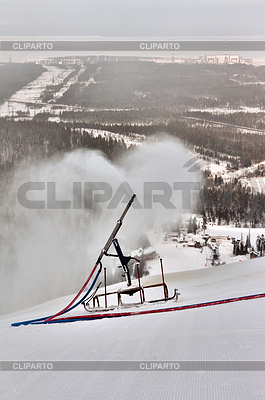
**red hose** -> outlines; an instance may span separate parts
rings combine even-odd
[[[265,298],[265,293],[260,294],[250,295],[245,296],[218,300],[207,302],[187,305],[158,309],[147,310],[127,311],[119,313],[120,312],[108,313],[96,313],[88,315],[82,315],[63,318],[58,319],[51,322],[68,322],[82,320],[88,320],[119,317],[125,316],[140,315],[157,313],[182,310],[188,309],[204,307],[234,302],[259,298]]]
[[[84,290],[90,280],[98,265],[99,264],[96,264],[91,272],[89,276],[80,290],[71,302],[63,309],[57,313],[50,317],[45,320],[45,321],[49,321],[60,315],[65,311],[72,306],[72,305]]]

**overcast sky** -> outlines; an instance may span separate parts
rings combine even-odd
[[[174,37],[183,36],[236,36],[265,35],[265,0],[142,0],[0,0],[0,36],[89,36],[98,35],[108,37],[121,37],[170,36]]]

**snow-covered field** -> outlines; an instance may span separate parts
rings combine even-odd
[[[200,111],[212,113],[217,114],[231,114],[240,112],[251,113],[256,113],[265,112],[265,109],[258,107],[249,107],[243,106],[237,109],[231,108],[219,108],[217,107],[200,109],[194,108],[190,108],[189,111],[196,111],[196,112]]]
[[[98,137],[109,138],[119,141],[123,140],[127,147],[131,145],[141,145],[146,139],[145,135],[140,135],[135,133],[131,133],[129,136],[111,132],[109,131],[97,129],[80,128],[76,128],[75,131],[80,131],[83,135],[83,132],[87,132],[90,136],[94,137]]]
[[[19,112],[27,113],[28,111],[30,117],[34,116],[37,112],[43,112],[42,108],[39,107],[42,104],[41,96],[48,85],[57,85],[62,83],[65,78],[72,72],[75,70],[71,69],[62,69],[52,66],[47,66],[47,71],[43,73],[35,80],[31,82],[20,90],[10,97],[10,99],[0,106],[0,117],[11,116],[15,116]],[[33,107],[34,103],[39,106],[37,107]],[[27,105],[29,104],[33,105],[30,107]]]
[[[2,317],[0,324],[2,343],[2,360],[48,362],[65,361],[64,369],[67,369],[68,361],[106,361],[101,370],[51,371],[32,371],[18,370],[1,372],[2,380],[1,399],[91,399],[95,400],[116,399],[173,399],[203,399],[245,400],[265,398],[265,371],[253,371],[247,361],[265,361],[265,348],[264,344],[265,326],[264,298],[194,309],[155,314],[61,324],[11,327],[12,322],[41,317],[57,312],[72,300],[72,295],[45,303],[33,308]],[[176,242],[157,242],[154,247],[163,259],[166,280],[170,295],[175,287],[181,294],[176,305],[182,305],[254,294],[265,293],[265,263],[263,258],[238,262],[239,258],[233,258],[231,254],[231,243],[224,241],[223,253],[231,263],[216,267],[205,267],[205,258],[199,249],[176,247]],[[178,362],[191,361],[246,361],[244,371],[214,371],[196,368],[188,371],[142,370],[136,367],[131,371],[122,371],[108,370],[108,361],[137,361],[136,366],[141,363]],[[242,229],[212,226],[207,229],[210,235],[221,235],[240,236]],[[154,260],[152,274],[142,279],[142,283],[146,285],[162,281]],[[116,289],[126,284],[121,283],[107,289]],[[84,313],[83,308],[78,306],[78,314]]]
[[[217,164],[214,160],[208,161],[201,160],[199,164],[202,170],[210,170],[212,175],[222,176],[223,181],[229,181],[234,178],[239,179],[244,186],[249,186],[255,191],[260,193],[265,191],[265,177],[253,177],[249,178],[248,175],[254,173],[259,167],[263,169],[265,165],[265,161],[253,165],[249,167],[241,168],[235,171],[229,171],[227,168],[227,162],[219,161]]]
[[[61,104],[54,104],[54,102],[63,96],[70,86],[77,82],[79,77],[84,71],[86,67],[82,65],[79,71],[73,77],[66,81],[60,90],[54,92],[53,97],[47,103],[43,103],[41,97],[48,86],[57,85],[61,84],[74,70],[70,68],[63,69],[52,66],[46,66],[47,70],[36,79],[17,92],[0,106],[0,117],[8,117],[12,116],[15,120],[31,119],[36,115],[42,113],[49,113],[53,115],[47,119],[51,122],[59,122],[63,121],[60,116],[61,112],[66,111],[76,112],[81,111],[97,111],[97,110]],[[211,170],[213,175],[221,175],[225,181],[235,177],[241,180],[242,184],[251,186],[256,191],[261,192],[265,192],[265,178],[261,177],[248,179],[244,175],[252,172],[257,168],[257,164],[247,168],[243,168],[233,172],[227,171],[227,162],[221,162],[215,163],[213,159],[212,162],[201,162],[203,170],[206,168]],[[127,146],[140,144],[146,139],[143,135],[131,134],[130,137],[122,136],[118,134],[101,130],[85,129],[93,136],[111,137],[119,140],[123,139]],[[243,112],[248,112],[252,113],[265,112],[260,108],[243,107],[237,110],[225,108],[193,109],[189,111],[201,111],[212,112],[213,114]],[[94,78],[90,78],[87,84],[95,84]],[[124,111],[126,109],[113,109],[112,111]],[[111,111],[111,109],[103,109],[100,111]],[[197,119],[190,117],[184,117],[187,119]]]
[[[82,107],[75,105],[54,104],[57,100],[63,96],[70,86],[78,82],[79,76],[85,71],[86,67],[82,64],[80,70],[75,75],[65,82],[61,88],[56,92],[56,85],[59,85],[75,70],[71,68],[63,69],[52,66],[44,66],[48,70],[43,73],[35,80],[31,82],[13,95],[0,106],[0,117],[12,117],[16,120],[24,120],[31,119],[36,115],[42,113],[49,113],[55,116],[50,118],[50,121],[58,122],[62,121],[59,116],[62,111],[69,111],[73,112],[86,111],[99,111],[97,109]],[[47,103],[43,103],[42,96],[45,90],[48,86],[54,86],[55,90],[51,99]],[[134,109],[122,108],[117,109],[101,109],[101,111],[125,111],[136,110]],[[86,86],[96,83],[92,77],[85,83]]]
[[[85,67],[81,66],[79,72],[65,82],[61,89],[57,92],[55,92],[50,104],[43,102],[41,97],[48,86],[54,86],[62,84],[63,82],[74,70],[70,68],[63,69],[52,66],[46,66],[47,71],[43,73],[35,80],[31,82],[13,95],[0,106],[0,116],[3,117],[17,116],[18,119],[32,119],[37,114],[47,112],[57,115],[62,111],[72,111],[73,109],[80,110],[80,108],[75,106],[57,105],[52,104],[52,100],[57,100],[62,97],[64,93],[68,90],[70,86],[78,81],[78,77],[84,72]],[[19,113],[24,113],[29,116],[25,117],[19,116]]]
[[[70,88],[70,86],[78,82],[78,79],[81,74],[85,71],[86,67],[83,65],[82,65],[78,73],[76,74],[66,82],[66,83],[59,91],[54,94],[54,99],[58,100],[58,99],[62,97],[66,91]],[[71,71],[70,69],[71,73],[73,70]]]

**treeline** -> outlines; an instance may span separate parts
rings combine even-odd
[[[213,121],[231,124],[231,125],[235,125],[245,127],[254,128],[258,129],[265,130],[265,114],[263,113],[232,112],[230,113],[220,114],[202,111],[188,111],[183,113],[183,115],[186,116],[203,119],[207,121]]]
[[[227,162],[227,169],[230,170],[237,170],[239,169],[241,164],[240,159],[239,157],[234,157],[218,153],[218,152],[210,150],[211,149],[205,149],[201,147],[194,146],[194,149],[197,153],[202,155],[204,160],[207,161],[213,161],[214,158],[216,164],[220,165],[220,162],[225,161],[223,162]],[[259,176],[259,174],[256,175]]]
[[[216,159],[217,158],[224,154],[235,158],[240,157],[240,167],[249,167],[253,163],[264,161],[265,147],[265,139],[264,135],[238,132],[234,129],[223,127],[221,128],[210,126],[205,127],[201,126],[187,126],[183,121],[177,121],[167,124],[167,130],[171,135],[175,136],[192,145],[201,148],[201,153],[208,149],[214,151]]]
[[[58,153],[65,152],[80,148],[96,149],[101,151],[110,159],[114,159],[123,153],[127,148],[123,140],[118,141],[112,138],[93,137],[86,132],[81,133],[63,125],[63,124],[50,123],[39,121],[19,121],[17,122],[4,119],[0,119],[0,167],[1,171],[13,170],[21,161],[28,162],[36,161],[50,157]]]
[[[96,63],[91,63],[87,62],[85,63],[86,67],[85,71],[79,76],[78,81],[81,82],[87,82],[90,78],[92,74],[93,76],[97,72],[98,68],[100,68],[98,64]]]
[[[47,71],[41,65],[33,63],[8,63],[0,66],[0,103],[2,103],[16,92],[26,85],[30,82],[34,80],[44,72]]]
[[[148,125],[112,124],[84,123],[78,122],[73,124],[69,124],[77,127],[81,126],[92,129],[100,129],[123,135],[128,135],[131,133],[135,133],[149,137],[150,136],[163,133],[179,139],[185,144],[196,148],[196,151],[206,157],[210,157],[215,158],[221,161],[224,160],[230,163],[237,169],[240,167],[248,167],[255,163],[264,161],[265,147],[265,139],[264,135],[238,132],[234,129],[227,127],[202,126],[198,125],[191,126],[180,118],[168,123],[164,123]]]
[[[61,124],[32,121],[25,121],[15,122],[4,119],[0,119],[0,213],[6,213],[6,206],[8,207],[7,197],[8,199],[9,184],[12,180],[16,169],[21,166],[26,166],[49,158],[58,154],[82,148],[101,151],[107,157],[112,160],[116,159],[126,151],[127,147],[123,140],[116,140],[112,138],[97,137],[93,137],[86,132],[82,133],[71,129]],[[134,147],[132,144],[129,149]]]
[[[162,121],[166,123],[172,120],[176,119],[179,113],[175,111],[170,111],[161,107],[162,108],[149,108],[145,107],[147,108],[135,109],[109,110],[96,110],[90,111],[86,110],[78,111],[65,111],[61,112],[61,118],[65,121],[78,121],[88,123],[95,123],[108,124],[137,124],[141,125],[146,124],[158,124]]]
[[[197,207],[197,212],[208,218],[208,220],[214,222],[218,221],[219,224],[234,222],[238,226],[246,226],[250,223],[252,227],[265,227],[265,194],[253,192],[251,188],[244,186],[236,179],[234,179],[229,182],[224,183],[221,178],[217,178],[213,179],[207,179],[205,184],[201,190]]]
[[[75,83],[71,85],[63,95],[63,96],[56,101],[56,103],[61,104],[71,105],[71,101],[75,93],[79,87],[80,85],[79,83]]]
[[[81,67],[80,66],[75,64],[71,66],[71,69],[75,69],[62,81],[62,83],[55,85],[48,85],[44,91],[41,96],[43,102],[45,103],[52,99],[55,93],[60,91],[63,86],[74,76],[78,73]],[[59,98],[58,103],[60,103],[61,102]],[[71,90],[71,86],[73,86],[72,84],[70,87]],[[68,90],[65,92],[68,93]]]
[[[169,110],[186,110],[191,107],[199,108],[210,107],[231,107],[238,108],[242,106],[265,107],[265,86],[257,83],[265,81],[265,66],[257,67],[245,64],[223,65],[196,64],[192,65],[170,64],[158,64],[153,62],[131,61],[99,61],[92,64],[87,64],[87,69],[81,76],[77,85],[70,90],[66,98],[67,104],[78,105],[84,107],[112,109],[123,108],[165,108]],[[85,84],[92,76],[95,83]]]
[[[146,125],[138,125],[122,124],[124,123],[118,124],[111,124],[91,123],[79,122],[75,122],[66,124],[66,126],[72,126],[76,128],[83,128],[99,130],[104,130],[126,136],[132,134],[130,133],[135,133],[140,135],[151,136],[159,132],[165,132],[167,125],[162,123],[158,124]]]

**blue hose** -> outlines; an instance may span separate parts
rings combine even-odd
[[[83,297],[75,304],[71,307],[63,312],[62,313],[61,315],[67,313],[78,306],[87,296],[90,293],[94,286],[98,278],[100,273],[101,273],[101,268],[96,275],[96,276],[90,287]],[[36,319],[12,323],[11,326],[16,326],[33,324],[38,323],[44,323],[45,320],[52,317],[53,315],[49,316],[48,316]],[[45,322],[48,323],[49,321]]]
[[[66,323],[80,321],[85,321],[97,320],[105,318],[113,318],[136,315],[141,315],[155,313],[162,313],[170,311],[176,311],[181,310],[192,309],[200,307],[204,307],[229,303],[237,301],[247,300],[259,298],[265,298],[265,293],[261,293],[259,294],[250,295],[239,297],[210,301],[202,303],[198,303],[166,308],[146,310],[135,312],[130,311],[118,313],[102,314],[97,314],[85,316],[75,316],[71,317],[40,322],[36,322],[36,324],[47,324],[62,323]]]

